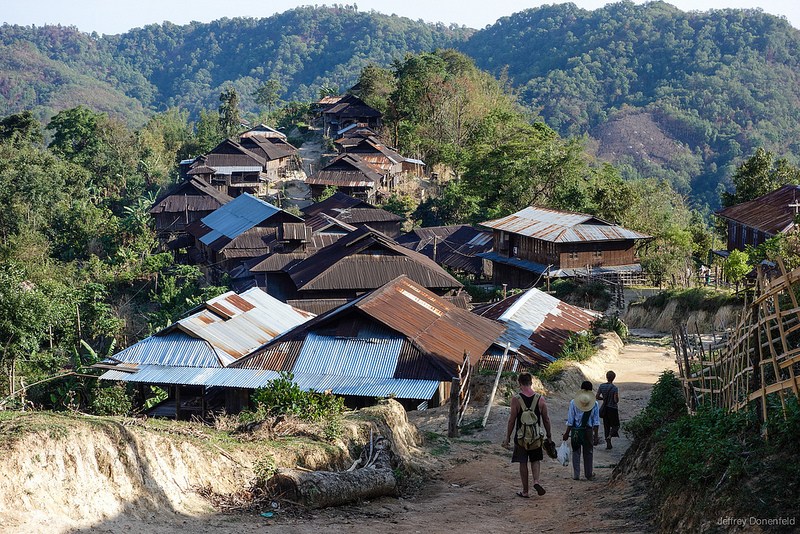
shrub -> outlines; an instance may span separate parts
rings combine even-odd
[[[124,385],[120,383],[116,383],[108,387],[103,387],[97,388],[93,396],[91,406],[94,413],[98,415],[126,415],[130,413],[132,408],[132,403]]]
[[[558,357],[559,359],[563,359],[577,361],[583,361],[589,359],[595,354],[596,350],[594,343],[596,338],[593,333],[573,333],[567,338],[562,347]]]
[[[645,409],[623,425],[623,429],[635,439],[643,439],[652,434],[655,430],[687,413],[682,384],[673,371],[664,371],[659,378],[652,390],[650,399]]]
[[[334,395],[321,393],[313,391],[303,391],[293,381],[293,373],[281,373],[281,377],[272,381],[265,387],[256,390],[253,395],[253,400],[258,410],[264,409],[269,415],[292,415],[308,421],[313,421],[341,414],[344,410],[344,402],[342,398]]]
[[[614,315],[608,316],[595,320],[592,325],[592,330],[597,334],[614,331],[619,336],[621,340],[625,341],[629,334],[629,330],[626,324],[616,314]]]

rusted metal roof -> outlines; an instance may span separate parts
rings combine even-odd
[[[399,277],[383,287],[293,329],[232,365],[237,368],[253,369],[290,370],[296,375],[307,374],[331,377],[331,383],[358,382],[364,395],[374,394],[378,386],[397,379],[427,380],[435,383],[451,380],[466,351],[475,363],[499,336],[505,327],[499,323],[476,315],[450,304],[406,277]],[[415,398],[430,398],[427,394]]]
[[[306,179],[306,183],[312,185],[331,185],[349,187],[374,187],[381,184],[382,175],[380,174],[358,156],[349,154],[344,154],[336,158],[329,164]]]
[[[364,118],[381,117],[382,115],[379,111],[367,105],[364,101],[352,94],[348,94],[341,97],[339,100],[323,111],[323,114],[335,116],[341,118]]]
[[[427,257],[403,247],[384,235],[364,226],[344,236],[333,244],[322,249],[312,256],[291,268],[289,273],[298,290],[362,289],[369,290],[380,287],[396,277],[404,274],[427,288],[459,288],[463,285]]]
[[[310,241],[311,235],[311,228],[302,222],[284,222],[279,228],[278,237],[280,241],[299,241],[306,242]]]
[[[800,196],[800,186],[792,185],[786,185],[778,189],[755,199],[719,210],[715,214],[721,218],[731,220],[773,236],[787,231],[795,226],[796,208],[790,206],[798,203]]]
[[[406,276],[401,276],[379,289],[356,301],[355,307],[387,326],[405,335],[420,351],[433,357],[438,364],[452,369],[462,361],[464,352],[468,353],[475,364],[506,327],[457,307],[432,293]]]
[[[178,213],[202,211],[213,211],[232,200],[230,196],[218,190],[203,180],[195,178],[190,178],[180,184],[172,190],[160,196],[149,211],[151,214],[164,213]]]
[[[454,225],[441,227],[419,228],[399,238],[398,242],[406,247],[419,252],[430,258],[439,264],[458,271],[467,272],[482,276],[484,259],[477,255],[493,250],[493,237],[491,232],[479,230],[467,225]]]
[[[349,299],[337,298],[321,299],[319,298],[313,299],[291,299],[287,300],[287,304],[289,304],[296,308],[310,312],[318,315],[329,311],[347,303]]]
[[[650,236],[609,223],[591,215],[553,210],[535,207],[529,207],[502,218],[481,223],[481,225],[498,230],[530,237],[550,242],[562,243],[629,240],[634,239],[650,239]]]
[[[555,360],[567,338],[574,333],[588,331],[593,323],[601,314],[565,303],[554,297],[533,287],[525,292],[475,310],[481,316],[499,321],[507,326],[507,330],[497,339],[497,345],[503,347],[509,342],[511,350],[537,363],[547,363]]]
[[[343,236],[340,234],[324,234],[312,234],[309,243],[305,244],[305,248],[297,248],[285,253],[280,247],[271,248],[269,253],[265,257],[261,258],[248,269],[252,272],[271,272],[286,271],[291,266],[309,257],[321,249],[334,243]],[[274,245],[279,245],[276,240]],[[266,244],[271,247],[271,242]]]

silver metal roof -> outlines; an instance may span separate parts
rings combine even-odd
[[[314,317],[312,313],[299,310],[274,298],[258,288],[252,288],[238,295],[233,290],[204,303],[198,311],[155,334],[115,354],[112,360],[143,365],[151,364],[184,367],[223,367],[251,352],[280,334]]]
[[[576,242],[609,241],[650,238],[650,236],[609,223],[590,215],[558,211],[534,207],[529,207],[502,218],[481,223],[483,226],[546,241],[563,243]]]
[[[212,230],[200,238],[204,244],[208,245],[223,236],[232,239],[282,210],[269,203],[259,199],[247,193],[244,193],[216,210],[202,219],[202,222]]]
[[[188,385],[212,387],[211,386],[250,389],[255,389],[266,386],[269,382],[281,376],[277,371],[228,368],[207,369],[184,367],[173,367],[151,365],[140,368],[136,373],[110,370],[99,376],[101,380],[170,385]],[[346,395],[376,397],[386,397],[392,395],[401,399],[430,399],[440,385],[438,381],[425,380],[343,376],[306,373],[294,375],[294,381],[302,390],[329,391],[338,395]]]

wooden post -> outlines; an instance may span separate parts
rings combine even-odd
[[[433,251],[432,258],[435,263],[437,260],[437,253],[438,237],[434,234],[433,241]]]
[[[459,436],[458,421],[459,415],[460,393],[461,388],[460,379],[457,377],[452,379],[451,383],[450,400],[449,412],[448,431],[448,438],[454,438]]]
[[[499,383],[501,376],[510,347],[510,343],[507,341],[500,363],[492,390],[490,396],[485,413],[482,423],[482,427],[485,428],[487,423],[491,408]]]

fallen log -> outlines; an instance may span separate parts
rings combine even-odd
[[[393,471],[388,468],[365,468],[344,472],[306,471],[295,469],[281,469],[269,480],[268,485],[272,495],[299,503],[310,508],[321,508],[340,505],[388,495],[397,495],[397,483]]]

